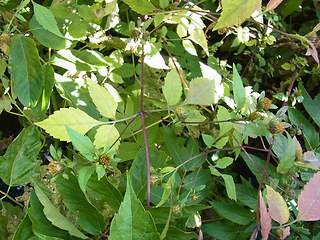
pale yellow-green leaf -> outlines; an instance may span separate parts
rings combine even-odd
[[[165,82],[163,87],[162,88],[163,93],[166,99],[169,106],[172,106],[176,104],[180,101],[182,93],[182,90],[181,81],[177,72],[176,69],[172,69],[167,75],[165,78]]]
[[[190,35],[190,39],[194,42],[200,45],[206,53],[208,56],[208,47],[206,38],[203,30],[199,27],[191,23],[189,26],[188,31]]]
[[[101,86],[96,83],[92,81],[89,81],[89,88],[88,86],[90,96],[92,99],[97,108],[101,115],[110,118],[114,119],[115,117],[115,113],[118,105],[114,97],[105,87]]]
[[[222,28],[226,28],[241,24],[247,19],[251,16],[254,11],[260,8],[261,4],[261,0],[236,0],[238,1],[232,0],[221,0],[222,8],[221,16],[219,17],[218,22],[215,26],[213,30],[216,30]]]
[[[281,224],[284,224],[289,220],[290,214],[286,203],[282,196],[277,192],[275,190],[268,186],[266,186],[267,190],[267,200],[269,209],[269,213],[272,219],[276,221]]]
[[[94,143],[94,144],[97,149],[102,148],[110,147],[117,139],[119,137],[119,133],[117,129],[116,129],[114,125],[106,125],[99,127],[95,136]],[[119,140],[112,148],[112,149],[116,149],[118,146],[119,144]]]
[[[63,141],[70,141],[69,135],[66,130],[66,126],[79,133],[84,134],[92,128],[103,123],[94,119],[84,112],[78,109],[70,107],[71,108],[63,108],[59,110],[54,112],[50,117],[42,121],[34,124],[44,129],[48,133],[54,137]]]

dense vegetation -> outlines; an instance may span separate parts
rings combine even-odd
[[[5,0],[0,2],[0,120],[0,177],[3,181],[0,192],[0,239],[118,239],[240,239],[320,239],[320,156],[319,139],[320,113],[318,39],[320,8],[320,1],[302,0],[203,0],[197,1],[159,0]]]

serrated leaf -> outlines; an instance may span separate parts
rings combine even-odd
[[[52,224],[61,229],[68,231],[70,235],[78,237],[82,239],[87,239],[87,237],[81,232],[65,217],[60,213],[41,189],[39,185],[35,182],[32,183],[35,189],[36,194],[39,200],[43,206],[44,207],[43,211],[47,218]]]
[[[234,200],[237,201],[236,190],[234,181],[232,176],[227,174],[221,174],[221,176],[224,180],[227,193],[227,194],[229,198]]]
[[[104,87],[99,85],[93,81],[89,81],[89,85],[88,89],[89,89],[90,96],[92,99],[98,110],[101,114],[103,116],[114,119],[115,118],[115,114],[118,104],[115,99],[113,95]]]
[[[56,185],[57,189],[62,196],[63,202],[68,209],[73,212],[78,219],[78,223],[81,227],[83,229],[89,233],[95,235],[99,235],[105,229],[106,223],[103,216],[99,213],[95,207],[89,203],[86,197],[82,191],[79,186],[78,181],[74,175],[69,171],[65,171],[63,175],[59,175],[55,180]],[[67,179],[63,177],[67,175]]]
[[[270,0],[267,5],[265,9],[265,11],[270,11],[275,9],[283,0]]]
[[[206,78],[200,77],[191,80],[189,91],[186,98],[184,102],[184,104],[209,105],[214,103],[215,86],[215,82]]]
[[[197,44],[199,44],[206,53],[208,56],[208,42],[205,35],[203,30],[198,26],[192,23],[188,25],[188,31],[190,35],[190,39]]]
[[[31,107],[35,106],[39,99],[42,91],[42,87],[44,82],[44,78],[41,65],[39,55],[36,46],[35,42],[30,38],[26,37],[21,37],[14,41],[10,49],[9,62],[12,68],[11,74],[15,92],[16,92],[21,103],[27,107]]]
[[[235,103],[237,104],[237,109],[239,110],[244,106],[246,101],[245,88],[244,88],[242,80],[239,74],[235,65],[234,63],[233,65],[233,90]]]
[[[60,37],[64,38],[64,37],[59,30],[58,26],[53,14],[50,10],[45,7],[38,4],[33,1],[32,1],[34,8],[34,13],[35,17],[38,22],[44,29],[49,31]]]
[[[71,108],[61,108],[60,110],[56,111],[46,119],[42,121],[34,124],[44,129],[51,135],[56,138],[60,139],[62,141],[70,141],[70,138],[65,127],[66,125],[75,131],[81,134],[84,134],[92,128],[99,125],[104,124],[96,120],[91,117],[84,112],[78,109],[70,107]]]
[[[177,104],[180,101],[182,93],[182,88],[180,79],[176,69],[172,69],[167,75],[165,78],[165,82],[163,87],[162,88],[163,93],[166,99],[168,106],[172,106]]]
[[[260,213],[261,231],[262,236],[262,240],[267,240],[270,232],[271,230],[272,225],[271,224],[272,220],[267,210],[267,208],[264,201],[260,190],[259,195],[259,199]]]
[[[167,201],[169,197],[172,192],[173,187],[175,183],[175,173],[177,172],[173,172],[173,174],[172,174],[167,182],[168,183],[162,184],[162,186],[164,190],[162,195],[161,198],[160,202],[156,205],[156,209],[157,208],[161,206]]]
[[[120,136],[118,130],[116,129],[114,125],[105,125],[100,127],[99,127],[95,136],[94,143],[96,149],[102,148],[106,148],[111,146],[118,138]],[[118,140],[111,149],[115,149],[119,146],[120,142]]]
[[[69,136],[74,147],[85,157],[90,161],[94,161],[95,152],[95,148],[91,140],[86,136],[84,136],[73,130],[66,125],[66,129]]]
[[[286,203],[282,196],[277,192],[273,189],[267,185],[266,187],[267,189],[267,201],[269,209],[269,213],[272,219],[276,221],[280,224],[284,224],[289,220],[290,214]]]
[[[298,198],[298,215],[297,219],[301,221],[316,221],[320,220],[320,187],[319,189],[320,181],[320,172],[317,172],[309,181],[304,187],[304,188],[301,192]]]
[[[123,0],[130,8],[140,14],[145,15],[155,10],[156,10],[155,6],[150,2],[147,0]]]
[[[218,22],[215,26],[213,30],[216,30],[222,28],[226,28],[241,24],[242,23],[251,16],[254,11],[258,9],[261,5],[261,0],[240,0],[236,1],[232,0],[222,0],[221,2],[223,11],[222,9],[221,15],[218,20]]]
[[[160,239],[159,233],[158,233],[153,219],[150,213],[144,209],[141,203],[137,198],[132,187],[130,176],[128,174],[127,183],[126,193],[123,201],[120,206],[119,212],[115,215],[111,223],[109,240],[114,240],[129,240],[127,239],[136,240],[142,239],[147,240],[153,240]]]
[[[246,225],[253,221],[254,217],[254,216],[250,211],[250,210],[243,207],[239,205],[234,203],[222,202],[210,201],[214,209],[224,217],[227,219],[240,225]]]
[[[6,152],[4,156],[0,156],[0,177],[7,185],[12,186],[25,185],[30,182],[31,178],[35,177],[40,166],[40,162],[37,160],[37,156],[40,150],[41,143],[39,134],[35,126],[31,126],[22,130],[16,139],[11,143]]]

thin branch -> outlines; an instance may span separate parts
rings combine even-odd
[[[189,88],[183,78],[178,68],[172,55],[165,40],[163,40],[163,43],[173,63],[179,76],[181,81],[186,89],[190,89]]]
[[[269,150],[266,161],[264,171],[263,171],[259,185],[258,192],[257,204],[257,208],[256,215],[257,225],[259,225],[260,217],[260,194],[259,194],[262,188],[263,182],[265,177],[267,173],[267,170],[269,165],[270,159],[272,152],[272,148],[274,141],[274,137],[273,135],[270,141]]]

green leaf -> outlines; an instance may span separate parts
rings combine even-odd
[[[54,76],[54,70],[51,65],[47,64],[43,66],[44,78],[44,84],[40,100],[35,107],[31,109],[32,113],[38,118],[36,119],[43,120],[46,116],[46,111],[48,110],[50,103],[50,98],[54,85],[55,81]]]
[[[228,110],[224,107],[220,105],[217,114],[217,120],[219,121],[227,121],[223,122],[220,122],[219,125],[220,130],[219,131],[219,136],[218,134],[217,138],[223,137],[226,137],[226,134],[232,129],[233,125],[231,122],[227,122],[229,120],[231,119],[231,116]],[[217,143],[214,144],[217,145]]]
[[[47,8],[32,1],[34,8],[34,13],[35,17],[38,22],[44,29],[49,31],[62,38],[64,38],[64,37],[61,33],[57,25],[57,23],[52,12],[48,9]]]
[[[180,79],[176,69],[172,69],[167,75],[165,78],[165,82],[163,87],[162,88],[163,93],[166,99],[168,106],[172,106],[177,104],[180,101],[182,93],[182,88]]]
[[[173,173],[169,178],[167,182],[167,183],[162,184],[162,186],[164,190],[160,201],[156,206],[156,208],[157,208],[163,205],[168,199],[170,195],[171,193],[172,195],[173,188],[175,184],[175,173],[177,172],[173,172]]]
[[[96,149],[104,148],[105,150],[108,146],[109,148],[118,138],[120,136],[118,131],[115,127],[115,125],[106,125],[99,127],[95,136],[94,143]],[[118,140],[111,149],[115,149],[119,146],[120,142]]]
[[[78,237],[82,239],[87,239],[87,237],[81,232],[65,217],[60,213],[41,189],[37,182],[33,182],[33,185],[35,189],[36,194],[39,200],[43,206],[44,207],[43,211],[47,218],[52,224],[61,229],[68,231],[70,235]]]
[[[73,130],[66,125],[66,129],[69,136],[74,147],[85,157],[90,161],[94,161],[95,152],[95,148],[92,142],[89,137],[85,136],[84,136]]]
[[[277,167],[277,172],[285,172],[292,168],[294,165],[296,150],[295,144],[293,140],[289,134],[287,134],[287,139],[284,135],[279,135],[275,136],[274,146],[273,149],[279,158],[279,163]]]
[[[319,93],[313,101],[311,97],[310,97],[306,90],[303,86],[302,84],[298,85],[302,92],[302,96],[304,97],[303,104],[303,105],[311,117],[319,127],[320,125],[320,97]]]
[[[250,210],[234,203],[222,202],[210,201],[210,202],[215,210],[220,214],[227,219],[240,225],[246,225],[253,221],[254,219],[254,214],[250,212]]]
[[[165,136],[165,143],[168,150],[175,163],[179,165],[184,163],[187,159],[187,154],[186,156],[185,148],[182,146],[177,142],[177,138],[172,129],[171,129],[167,127],[162,127],[164,138]],[[185,164],[184,166],[183,164],[182,169],[186,169]]]
[[[187,145],[187,158],[189,159],[194,157],[199,154],[199,146],[198,141],[192,138],[190,138]],[[200,167],[201,164],[203,160],[203,158],[204,157],[200,156],[196,158],[195,158],[190,161],[185,165],[188,170],[193,170],[196,168]]]
[[[28,215],[26,215],[22,221],[20,223],[14,234],[13,239],[14,240],[23,240],[30,239],[35,236],[32,230],[32,223]]]
[[[79,16],[85,19],[89,20],[93,20],[95,17],[95,15],[93,11],[89,6],[85,5],[81,5],[78,9]]]
[[[236,190],[234,181],[232,176],[227,174],[221,174],[221,176],[224,180],[227,193],[227,194],[229,198],[234,200],[237,201]]]
[[[56,84],[55,86],[57,90],[61,97],[69,101],[70,101],[70,105],[79,109],[85,112],[91,116],[96,119],[100,119],[101,115],[96,108],[96,107],[92,101],[88,89],[81,86],[77,83],[72,78],[55,73],[54,75]]]
[[[214,102],[215,86],[215,82],[206,78],[201,77],[197,77],[199,78],[192,79],[190,84],[189,91],[186,98],[184,102],[184,104],[208,105],[215,103]]]
[[[55,181],[57,189],[62,196],[64,205],[75,214],[78,219],[78,223],[81,227],[83,229],[89,233],[95,235],[99,235],[105,228],[106,224],[103,216],[98,212],[96,208],[89,203],[86,197],[82,191],[79,186],[78,181],[74,175],[69,171],[65,171],[63,175],[62,174],[57,177]],[[68,179],[64,178],[67,177]]]
[[[171,239],[178,240],[186,240],[197,239],[198,237],[198,235],[194,232],[185,232],[183,231],[179,228],[173,226],[169,226],[169,228],[166,234],[165,240],[173,240]]]
[[[46,119],[42,121],[34,124],[46,130],[49,134],[56,138],[60,139],[62,141],[70,141],[69,136],[65,127],[66,125],[75,131],[81,134],[84,134],[92,128],[99,125],[104,124],[96,120],[91,117],[84,112],[78,109],[70,107],[71,108],[61,108],[60,110],[56,111]]]
[[[208,56],[208,42],[205,35],[203,30],[202,29],[198,24],[194,24],[191,22],[188,27],[188,31],[190,35],[190,39],[197,44],[199,44],[206,53]]]
[[[319,143],[319,135],[315,129],[312,125],[304,116],[298,109],[294,108],[289,108],[288,111],[288,116],[290,120],[290,122],[299,128],[301,128],[304,136],[307,141],[307,142],[310,147],[309,148],[307,147],[308,151],[317,147]]]
[[[239,110],[244,106],[246,101],[245,88],[243,87],[243,83],[241,78],[239,74],[235,65],[234,63],[233,66],[233,90],[235,103],[237,104],[237,109]]]
[[[43,45],[46,47],[51,48],[57,50],[68,48],[71,44],[71,42],[70,41],[55,34],[45,29],[44,28],[44,27],[39,24],[35,17],[32,17],[29,23],[29,28],[32,33],[37,40]]]
[[[27,211],[28,217],[31,221],[32,225],[31,229],[36,236],[40,236],[44,235],[50,239],[70,239],[74,238],[68,233],[68,231],[59,228],[55,226],[47,219],[45,214],[44,211],[44,207],[41,203],[37,197],[37,196],[33,189],[31,192],[30,203],[29,207]]]
[[[100,201],[104,204],[106,203],[112,208],[117,211],[118,210],[123,199],[123,197],[119,190],[112,185],[105,176],[99,180],[98,179],[96,175],[92,175],[87,183],[87,191],[89,195],[93,196],[96,200]]]
[[[94,172],[96,168],[95,164],[90,166],[85,166],[81,167],[79,171],[78,172],[78,180],[80,189],[85,193],[86,191],[86,186],[91,176]]]
[[[147,240],[153,240],[160,239],[159,234],[157,231],[154,221],[150,213],[146,211],[139,200],[135,194],[131,183],[130,174],[128,174],[127,183],[126,193],[123,201],[120,206],[119,212],[115,215],[111,223],[109,240],[129,240],[127,239],[136,240],[142,239]]]
[[[11,143],[6,152],[4,156],[0,156],[0,177],[7,185],[12,186],[25,185],[30,182],[31,179],[37,176],[37,172],[39,169],[40,162],[36,160],[40,149],[41,142],[39,134],[34,125],[22,130],[16,139]]]
[[[287,206],[287,204],[281,195],[277,192],[267,185],[266,184],[267,192],[267,201],[269,209],[269,213],[272,219],[278,222],[278,223],[282,225],[288,222],[290,215],[289,210]]]
[[[17,94],[19,99],[22,104],[28,107],[32,107],[35,106],[39,99],[42,91],[42,87],[44,82],[42,67],[40,63],[39,56],[36,45],[32,39],[27,37],[21,37],[14,41],[10,49],[9,62],[12,68],[12,78],[14,89]]]
[[[223,222],[221,223],[212,223],[204,224],[201,228],[204,232],[217,239],[222,240],[244,239],[249,239],[247,238],[239,238],[239,234],[245,229],[242,228],[238,225],[231,224],[229,223]]]
[[[196,170],[185,177],[183,183],[184,183],[183,188],[187,190],[190,190],[198,187],[202,185],[206,185],[207,183],[210,179],[210,171],[206,169],[201,169],[200,171]]]
[[[231,164],[233,163],[233,158],[229,157],[224,157],[219,159],[218,159],[216,164],[215,167],[221,168],[223,169],[227,167]]]
[[[254,163],[255,164],[253,164],[245,153],[241,152],[240,154],[241,156],[245,161],[250,170],[256,177],[258,181],[260,181],[262,174],[257,168],[258,166],[262,172],[263,171],[265,166],[265,161],[258,157],[251,154],[249,154]],[[274,165],[270,164],[268,165],[267,174],[270,175],[271,175],[275,173],[276,169]]]
[[[257,205],[257,190],[250,185],[251,186],[247,186],[243,184],[234,184],[236,185],[236,189],[237,199],[244,204],[252,209],[256,209]]]
[[[145,15],[155,10],[156,10],[155,6],[150,2],[147,0],[122,0],[127,4],[128,4],[130,8],[140,14]]]
[[[117,92],[111,85],[107,85],[109,89],[108,90],[104,87],[99,85],[93,81],[89,81],[89,85],[88,89],[89,89],[90,96],[92,99],[98,110],[101,114],[103,116],[114,119],[116,111],[118,104],[116,101],[118,97],[118,93]],[[109,91],[112,90],[112,92]],[[116,96],[113,95],[116,94]]]
[[[222,0],[221,2],[223,11],[222,9],[221,15],[218,20],[218,22],[215,26],[213,30],[216,30],[222,28],[226,28],[231,27],[235,25],[239,25],[242,23],[251,16],[254,11],[258,9],[261,5],[261,0],[240,0],[236,1],[232,0]]]
[[[140,150],[140,148],[138,144],[134,142],[121,142],[118,149],[119,153],[117,156],[121,159],[121,163],[123,161],[131,160],[134,159],[134,158],[139,150]]]

